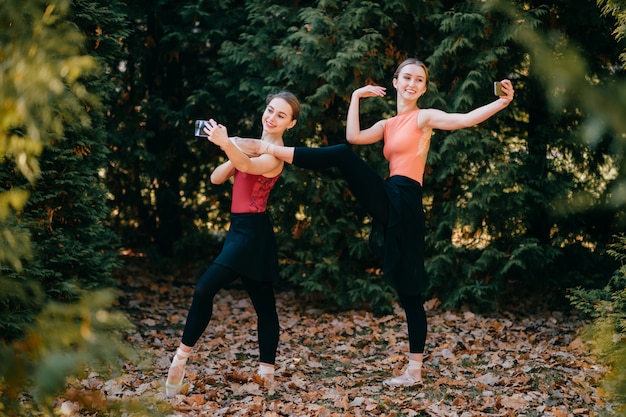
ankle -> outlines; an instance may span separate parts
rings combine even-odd
[[[274,365],[267,363],[260,363],[258,373],[261,378],[265,381],[265,383],[273,384],[274,382]]]
[[[265,363],[260,363],[259,365],[258,374],[265,377],[267,375],[274,375],[275,369],[274,365]]]
[[[191,349],[187,350],[181,347],[178,347],[175,353],[175,358],[177,358],[180,360],[187,360],[191,354]]]
[[[406,370],[406,371],[410,377],[417,379],[421,379],[422,362],[420,361],[409,360],[409,363]]]

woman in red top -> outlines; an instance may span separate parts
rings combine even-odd
[[[274,381],[274,366],[279,337],[279,325],[272,284],[278,277],[278,265],[276,243],[272,225],[266,210],[269,193],[281,174],[284,162],[270,155],[249,157],[236,147],[229,138],[225,127],[210,119],[210,126],[205,129],[210,141],[220,146],[229,159],[214,170],[211,177],[212,184],[220,184],[234,177],[230,219],[231,223],[222,251],[200,278],[197,283],[181,341],[170,367],[166,384],[166,393],[169,398],[181,392],[187,358],[211,319],[214,295],[226,285],[240,276],[250,297],[258,317],[259,358],[260,362],[258,374],[270,383]],[[283,145],[283,133],[295,125],[300,111],[300,105],[296,97],[288,91],[269,96],[262,118],[263,132],[259,143],[269,143],[276,146]]]
[[[467,113],[448,113],[435,109],[419,109],[417,101],[428,89],[428,70],[424,63],[415,59],[407,59],[399,65],[393,77],[393,86],[396,90],[397,104],[397,116],[381,120],[366,129],[361,129],[359,119],[359,103],[361,98],[385,96],[385,87],[370,85],[362,87],[353,92],[348,112],[346,134],[349,144],[365,145],[384,140],[383,154],[389,162],[390,174],[386,181],[370,167],[346,144],[317,148],[276,146],[271,144],[261,144],[256,141],[238,140],[237,144],[247,153],[269,153],[284,161],[303,168],[318,169],[337,167],[344,176],[355,198],[361,202],[373,217],[375,224],[381,225],[383,265],[384,276],[397,290],[400,302],[406,313],[409,339],[409,365],[402,375],[383,381],[386,386],[407,386],[422,383],[421,370],[427,330],[426,316],[423,305],[423,295],[427,282],[424,264],[425,217],[422,206],[422,185],[425,165],[433,129],[452,130],[473,126],[484,121],[509,105],[514,96],[514,88],[509,80],[502,80],[502,95],[492,102]],[[375,247],[377,233],[371,233],[370,242]]]

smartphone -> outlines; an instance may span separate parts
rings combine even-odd
[[[198,137],[208,137],[208,135],[204,130],[205,127],[211,127],[213,126],[211,122],[210,121],[202,120],[196,120],[195,123],[195,136]]]
[[[497,96],[505,96],[505,95],[502,91],[502,83],[498,81],[497,81],[495,82],[494,83],[494,94]]]

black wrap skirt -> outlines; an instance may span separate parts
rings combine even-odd
[[[278,280],[278,269],[277,246],[271,221],[267,213],[231,213],[231,224],[222,251],[213,262],[232,270],[242,277],[255,281],[270,282]]]

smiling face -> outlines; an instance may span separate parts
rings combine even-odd
[[[425,93],[427,89],[428,75],[425,68],[422,65],[411,63],[404,66],[398,71],[397,75],[393,80],[393,85],[397,91],[397,96],[398,100],[409,101],[417,101],[418,98]]]
[[[263,129],[265,133],[276,135],[281,135],[296,124],[296,121],[293,117],[293,110],[290,104],[285,99],[278,97],[274,97],[268,104],[262,116]]]

